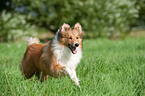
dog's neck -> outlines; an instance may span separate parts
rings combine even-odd
[[[63,45],[59,45],[58,42],[58,38],[57,40],[58,36],[58,33],[60,32],[57,32],[52,42],[52,46],[54,51],[53,51],[55,56],[56,56],[58,63],[62,65],[62,66],[66,66],[70,67],[74,69],[76,68],[78,63],[79,63],[81,58],[82,58],[82,49],[80,48],[78,48],[78,52],[75,54],[72,53],[69,48]]]

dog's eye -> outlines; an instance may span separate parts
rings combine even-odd
[[[75,38],[78,39],[78,37]]]
[[[69,39],[72,39],[72,37],[69,37]]]

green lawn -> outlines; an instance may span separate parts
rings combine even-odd
[[[77,87],[70,79],[68,76],[59,79],[50,77],[47,79],[45,83],[41,83],[37,80],[35,76],[28,80],[24,80],[19,69],[19,64],[22,57],[25,51],[26,46],[26,42],[16,43],[1,43],[0,46],[0,96],[15,96],[13,95],[20,96],[44,96],[49,95],[53,96],[57,95],[62,96],[62,95],[69,96],[69,95],[74,96],[78,95],[79,96],[135,96],[141,96],[145,95],[145,75],[144,77],[145,71],[145,39],[130,39],[113,41],[106,39],[98,39],[84,40],[83,45],[83,57],[77,69],[77,75],[80,80],[80,84],[81,88]]]

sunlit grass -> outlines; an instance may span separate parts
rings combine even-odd
[[[19,64],[22,57],[25,51],[26,45],[27,44],[23,42],[19,43],[1,43],[0,46],[0,96],[16,95],[17,96],[40,96],[51,95],[53,96],[58,95],[62,96],[63,95],[67,96],[70,95],[75,96],[73,95],[85,96],[87,95],[92,96],[96,95],[97,96],[102,96],[106,95],[107,96],[141,96],[145,95],[145,80],[144,76],[145,70],[145,39],[133,39],[121,40],[113,41],[105,39],[92,39],[90,40],[84,40],[83,47],[83,58],[77,69],[77,75],[80,80],[80,84],[81,88],[79,88],[72,82],[68,76],[61,78],[55,78],[49,77],[44,83],[40,83],[35,76],[25,81],[19,69]]]

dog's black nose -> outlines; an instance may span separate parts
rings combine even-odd
[[[75,43],[75,46],[78,47],[79,45],[79,43]]]

